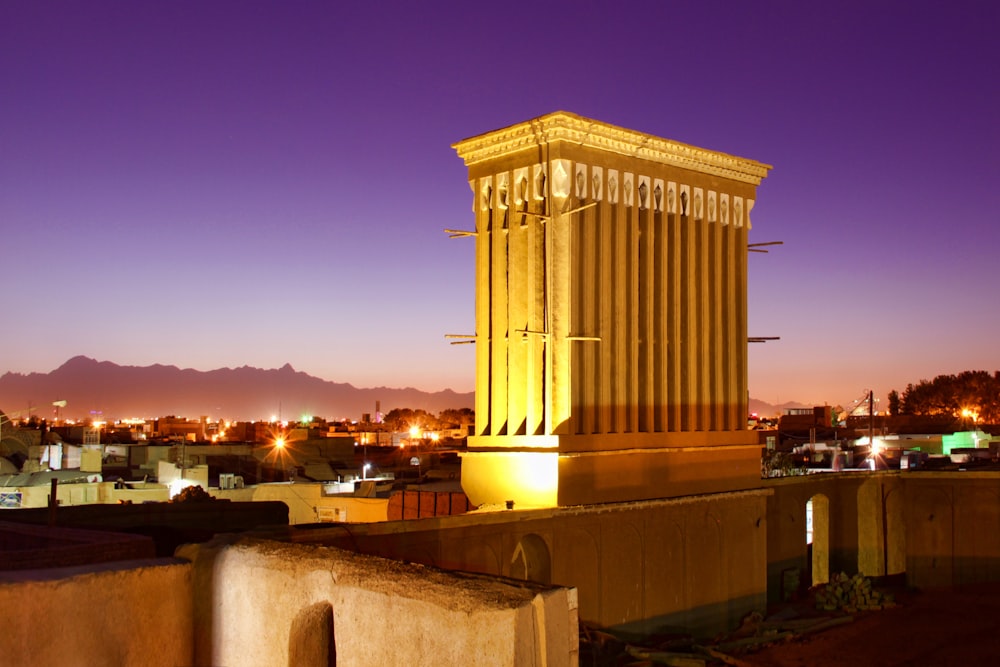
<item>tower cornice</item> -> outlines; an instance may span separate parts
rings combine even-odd
[[[666,139],[605,123],[563,111],[559,111],[521,123],[459,141],[452,146],[468,166],[546,144],[565,142],[627,156],[675,166],[693,171],[717,176],[757,186],[772,167],[763,163]]]

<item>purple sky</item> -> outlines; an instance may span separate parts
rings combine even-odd
[[[751,242],[782,240],[786,245],[750,259],[750,335],[782,338],[750,349],[750,395],[769,402],[846,403],[871,387],[878,396],[941,373],[999,368],[1000,124],[997,41],[1000,7],[997,2],[568,2],[550,3],[398,2],[5,2],[0,6],[0,372],[50,371],[77,353],[130,366],[163,363],[205,370],[226,366],[278,367],[286,363],[318,377],[365,386],[473,389],[473,346],[449,346],[444,333],[473,333],[473,244],[447,238],[442,229],[473,225],[466,169],[450,143],[556,110],[567,110],[614,124],[775,165],[758,191]]]

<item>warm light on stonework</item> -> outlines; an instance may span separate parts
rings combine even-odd
[[[462,477],[463,489],[475,504],[514,501],[515,508],[539,507],[551,507],[557,505],[558,481],[558,454],[546,452],[500,452],[478,453],[469,452],[462,456]]]
[[[474,201],[476,276],[476,422],[463,463],[463,486],[473,504],[551,506],[623,501],[748,488],[759,481],[759,464],[750,466],[757,435],[747,430],[746,294],[749,217],[757,187],[770,168],[765,164],[656,137],[563,112],[558,112],[458,142],[453,146],[466,165]],[[702,197],[708,198],[708,219],[702,218]]]

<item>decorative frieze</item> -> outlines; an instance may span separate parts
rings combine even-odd
[[[641,211],[649,207],[650,187],[650,177],[641,175],[638,178],[637,194],[638,196],[638,204]]]
[[[690,191],[690,186],[683,183],[680,187],[679,202],[681,215],[686,217],[689,213]]]
[[[547,164],[535,164],[533,167],[533,196],[536,201],[544,200],[547,194]]]
[[[575,166],[575,197],[579,199],[587,199],[587,182],[586,165],[578,162]]]
[[[521,207],[527,199],[528,171],[528,167],[522,167],[514,171],[514,199],[516,207]]]
[[[493,181],[492,177],[485,177],[481,179],[480,192],[480,210],[485,212],[491,209],[493,201]]]
[[[594,166],[591,169],[591,191],[593,200],[598,201],[602,201],[603,190],[602,185],[603,171],[602,167]]]
[[[508,206],[509,185],[507,171],[497,175],[497,206],[499,209],[506,210]]]
[[[552,161],[552,174],[551,193],[554,198],[564,200],[570,195],[571,189],[571,179],[570,174],[571,164],[569,160],[560,159]]]
[[[543,143],[567,142],[577,145],[682,168],[757,186],[770,169],[769,165],[739,157],[692,146],[581,117],[567,112],[556,112],[539,118],[455,143],[453,147],[468,166],[522,150],[533,149]]]

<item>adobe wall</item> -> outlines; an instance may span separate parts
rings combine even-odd
[[[193,642],[191,565],[174,559],[158,559],[85,567],[0,573],[0,609],[4,610],[4,630],[0,635],[0,654],[3,665],[89,667],[95,665],[152,666],[174,667],[191,664]]]
[[[194,664],[210,665],[324,665],[353,665],[576,665],[577,659],[576,591],[545,586],[517,586],[491,578],[459,574],[321,547],[234,538],[180,548],[177,555],[192,560],[194,571]]]
[[[757,490],[683,498],[576,507],[470,513],[466,515],[343,527],[318,528],[289,532],[293,541],[335,545],[396,559],[435,565],[442,568],[497,575],[574,587],[579,590],[580,617],[584,620],[637,633],[649,633],[674,625],[710,632],[735,626],[750,611],[763,610],[766,601],[767,543],[767,491]]]
[[[805,533],[806,503],[811,497],[828,499],[828,516],[813,518],[820,531],[827,530],[828,574],[840,571],[876,576],[905,573],[907,584],[918,587],[946,587],[977,582],[1000,581],[1000,472],[936,472],[886,471],[811,475],[768,480],[763,484],[773,492],[767,503],[768,599],[779,600],[789,585],[785,574],[797,568],[802,574],[804,587],[810,584],[811,561]],[[814,539],[813,552],[820,546]]]
[[[906,564],[908,584],[920,587],[947,587],[989,581],[1000,581],[1000,472],[965,472],[953,473],[927,473],[915,472],[903,475],[905,495]]]

